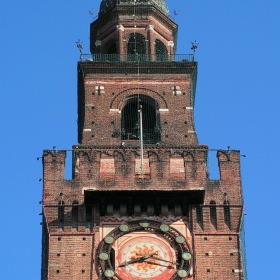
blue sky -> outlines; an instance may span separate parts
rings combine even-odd
[[[280,51],[280,0],[264,1],[218,0],[210,1],[166,0],[172,15],[175,8],[180,12],[175,21],[179,24],[178,46],[177,54],[191,53],[191,42],[196,40],[200,43],[196,56],[198,63],[198,79],[195,109],[196,130],[201,144],[208,144],[211,149],[227,148],[238,149],[247,157],[242,159],[242,173],[245,202],[245,211],[248,276],[250,280],[269,279],[278,279],[280,262],[279,253],[280,247],[278,234],[280,230],[278,200],[280,190],[278,178],[280,153],[278,148],[280,137],[279,127]],[[79,38],[83,43],[85,53],[89,53],[89,26],[91,19],[88,10],[98,12],[100,0],[68,1],[2,0],[0,12],[1,55],[0,74],[1,159],[0,166],[1,185],[0,222],[1,226],[0,237],[0,280],[40,280],[41,253],[41,207],[42,183],[38,181],[42,176],[42,163],[35,158],[42,156],[42,150],[55,146],[59,149],[70,149],[77,141],[77,75],[76,71],[79,54],[75,44]],[[217,166],[215,153],[210,153],[210,173],[212,179],[218,178]],[[70,160],[67,168],[70,175]]]

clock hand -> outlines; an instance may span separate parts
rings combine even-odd
[[[119,267],[125,266],[139,261],[143,261],[150,258],[157,253],[153,253],[151,254],[136,254],[138,255],[142,256],[141,257],[133,259],[132,259],[129,261],[128,262],[126,261],[120,264]]]
[[[153,265],[164,267],[168,268],[173,269],[174,267],[170,265],[166,265],[158,263],[155,263],[151,261],[151,259],[147,260],[144,260],[143,262]]]
[[[152,256],[157,254],[158,253],[146,254],[141,254],[137,253],[136,255],[142,256],[145,260],[146,259],[153,257]]]
[[[174,262],[172,262],[165,260],[152,256],[149,258],[153,259],[165,262],[170,263],[176,265],[178,265],[178,263]]]
[[[129,261],[128,262],[126,261],[120,264],[119,267],[125,266],[133,263],[136,262],[143,260],[145,259],[143,257],[139,257],[139,258],[132,259]]]

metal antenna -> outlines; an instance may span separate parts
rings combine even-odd
[[[179,14],[179,10],[174,10],[173,14],[174,14],[175,20],[176,22],[176,18]]]
[[[93,18],[94,13],[92,8],[89,12],[88,10],[90,16]]]
[[[198,43],[196,41],[195,39],[195,41],[190,43],[192,44],[191,50],[193,50],[194,54],[195,52],[198,47]]]
[[[94,20],[97,16],[98,18],[98,13],[95,17],[94,14],[94,13],[93,9],[92,9],[88,11],[90,16],[91,16],[92,20]]]
[[[84,43],[80,41],[80,40],[79,38],[77,42],[75,42],[77,46],[77,47],[79,50],[82,55],[83,46],[82,43]]]

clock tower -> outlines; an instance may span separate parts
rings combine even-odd
[[[240,156],[237,150],[216,150],[220,173],[220,180],[210,180],[207,166],[208,146],[199,144],[194,123],[194,107],[197,71],[197,63],[193,55],[179,55],[175,53],[177,41],[177,24],[171,20],[165,0],[102,0],[98,17],[90,26],[90,55],[81,54],[78,64],[78,145],[72,146],[73,180],[64,180],[66,150],[43,150],[44,183],[43,194],[43,223],[42,280],[68,279],[91,280],[111,279],[128,280],[146,279],[151,280],[189,279],[198,280],[214,279],[221,280],[239,280],[246,279],[245,257],[242,239],[243,223],[243,202],[240,171]]]

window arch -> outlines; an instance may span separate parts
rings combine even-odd
[[[145,38],[142,34],[138,33],[132,33],[134,34],[130,34],[129,41],[128,40],[127,50],[128,60],[145,60],[146,54],[146,43]]]
[[[210,203],[211,207],[210,205],[210,218],[211,222],[216,229],[217,227],[217,217],[216,206],[216,202],[212,200]]]
[[[142,94],[137,95],[133,95],[129,97],[125,105],[122,110],[121,117],[121,122],[122,140],[135,140],[140,139],[140,128],[139,111],[140,105],[142,106],[143,126],[143,140],[144,144],[155,144],[161,140],[160,127],[160,123],[158,107],[158,103],[152,98]]]
[[[230,206],[229,206],[230,204],[228,200],[225,200],[224,203],[224,220],[229,229],[231,229],[231,219],[230,210]]]
[[[156,61],[167,61],[168,59],[168,52],[166,47],[163,42],[158,39],[156,39],[155,44]]]

